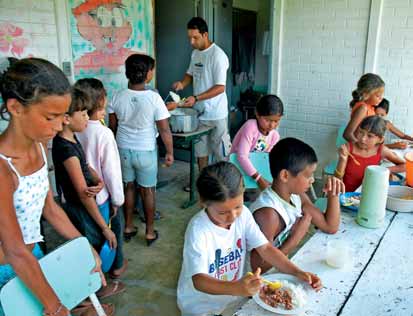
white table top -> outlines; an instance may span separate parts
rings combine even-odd
[[[302,270],[313,272],[319,275],[323,282],[324,288],[318,293],[311,291],[308,298],[309,302],[303,315],[317,315],[322,316],[339,315],[361,315],[365,316],[394,315],[413,315],[413,213],[399,213],[387,212],[385,223],[380,229],[369,229],[359,226],[355,221],[355,213],[343,212],[339,233],[332,235],[317,232],[296,254],[292,259]],[[353,264],[341,269],[330,268],[325,262],[327,240],[339,239],[347,241],[352,249]],[[274,316],[275,314],[266,311],[260,307],[251,299],[246,302],[234,315],[241,316]]]

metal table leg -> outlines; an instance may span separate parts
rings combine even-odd
[[[184,203],[182,207],[187,208],[193,205],[197,202],[196,193],[195,180],[196,182],[195,175],[196,162],[195,151],[195,146],[196,140],[193,138],[190,143],[190,185],[189,200]]]

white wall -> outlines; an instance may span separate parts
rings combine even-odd
[[[375,6],[381,0],[274,0],[282,10],[281,40],[277,46],[273,48],[273,57],[281,53],[281,64],[272,73],[273,77],[280,71],[279,92],[275,85],[272,93],[279,93],[286,107],[286,114],[281,124],[280,131],[283,137],[290,136],[300,138],[316,148],[321,167],[336,157],[335,140],[338,127],[349,120],[349,100],[359,78],[365,71],[365,60],[369,30],[370,7],[373,1]],[[413,114],[412,84],[413,72],[413,0],[384,0],[383,16],[378,16],[382,26],[378,36],[376,72],[382,76],[386,83],[386,96],[391,102],[391,116],[398,127],[413,131],[407,122],[412,122]]]
[[[413,134],[413,1],[405,0],[385,0],[383,10],[381,34],[379,42],[378,61],[377,71],[383,78],[386,83],[386,88],[385,95],[390,101],[390,118],[396,126],[404,128],[409,134]]]

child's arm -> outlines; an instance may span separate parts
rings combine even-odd
[[[347,164],[349,153],[349,149],[347,144],[342,144],[344,145],[341,145],[338,151],[339,155],[339,161],[338,161],[334,176],[338,178],[338,179],[342,179],[345,173],[345,171]]]
[[[94,184],[93,186],[90,186],[86,188],[86,192],[89,196],[94,197],[103,189],[104,185],[104,183],[95,170],[89,165],[88,166],[89,172],[90,172],[93,179],[92,180]]]
[[[334,234],[338,231],[340,223],[340,211],[339,194],[345,192],[344,183],[339,179],[335,177],[328,177],[325,185],[323,190],[327,195],[327,209],[324,215],[311,201],[306,194],[300,195],[302,202],[302,209],[305,215],[307,213],[311,215],[312,223],[322,231],[330,234]]]
[[[402,139],[409,140],[409,141],[413,141],[413,137],[410,136],[404,133],[393,125],[390,121],[387,121],[387,127],[389,131],[398,137]]]
[[[279,214],[275,210],[271,208],[266,207],[258,210],[253,213],[253,216],[260,229],[269,242],[271,243],[274,239],[284,228],[281,220]],[[259,266],[264,274],[268,270],[273,266],[262,259],[258,253],[254,248],[251,252],[250,260],[252,269],[254,272]]]
[[[156,124],[161,137],[166,149],[165,162],[166,166],[170,166],[172,165],[174,160],[173,153],[173,144],[172,135],[170,130],[169,123],[168,119],[161,119],[163,120],[156,121]]]
[[[308,231],[311,224],[312,218],[310,214],[308,213],[304,213],[302,217],[297,219],[297,220],[294,224],[291,229],[290,234],[286,240],[284,242],[279,249],[286,255],[287,255],[298,246],[302,239],[304,238]]]
[[[237,281],[227,281],[219,280],[210,276],[206,274],[197,274],[191,277],[195,288],[199,291],[210,294],[219,295],[247,296],[251,296],[258,292],[261,286],[260,269],[256,269],[258,270],[252,275],[246,275],[241,279]]]
[[[358,127],[363,119],[365,118],[367,114],[367,110],[366,106],[361,106],[357,109],[356,109],[351,118],[343,134],[343,137],[349,142],[354,142],[357,140],[355,136],[355,132]]]
[[[393,173],[404,172],[405,172],[406,168],[404,159],[401,158],[395,153],[391,150],[385,146],[383,146],[382,153],[382,157],[395,164],[395,166],[388,167],[389,171]]]
[[[116,114],[114,113],[110,113],[109,116],[109,127],[112,131],[115,136],[116,136],[118,124],[118,120]]]
[[[112,231],[107,225],[98,208],[95,199],[87,194],[87,185],[83,174],[81,168],[80,162],[78,158],[73,156],[64,161],[63,164],[78,195],[80,200],[87,211],[92,218],[102,231],[105,238],[109,241],[111,248],[117,248],[117,242],[116,237]]]
[[[260,256],[266,261],[270,263],[275,267],[281,272],[293,275],[302,280],[310,284],[314,289],[319,290],[323,287],[322,286],[320,278],[314,274],[309,272],[305,272],[301,270],[296,266],[278,249],[274,247],[269,243],[268,243],[256,248],[256,249]]]

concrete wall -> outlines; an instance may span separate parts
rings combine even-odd
[[[272,87],[273,93],[279,93],[286,107],[286,114],[281,124],[280,131],[283,137],[288,136],[297,137],[309,143],[315,148],[322,166],[336,157],[335,142],[338,126],[348,123],[349,115],[349,101],[358,79],[364,72],[375,72],[381,75],[386,83],[386,96],[391,102],[391,117],[397,126],[412,134],[413,128],[408,122],[412,122],[413,114],[412,99],[413,49],[413,1],[377,0],[275,0],[275,6],[281,10],[280,18],[274,24],[280,23],[280,39],[273,49],[273,57],[281,55],[281,61],[273,72],[274,79],[279,74],[279,80]]]

